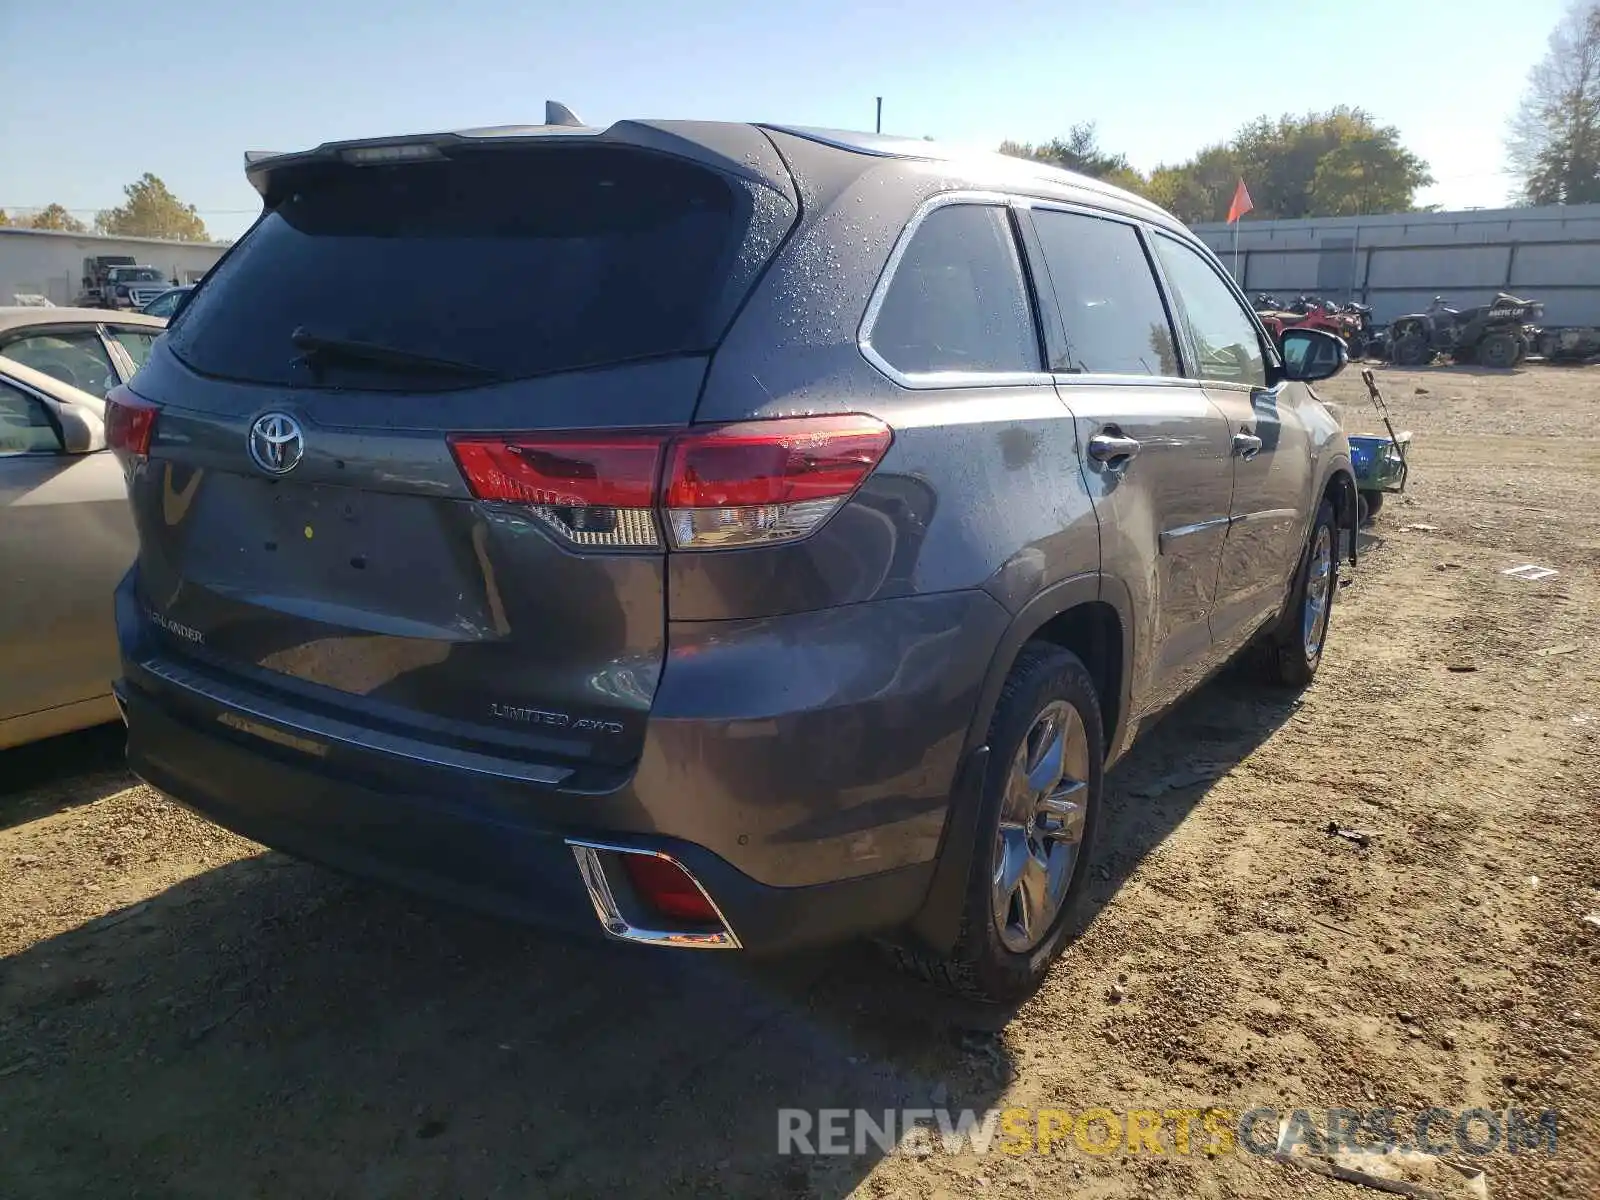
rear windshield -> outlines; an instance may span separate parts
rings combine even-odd
[[[737,268],[752,206],[746,193],[713,172],[673,159],[629,150],[567,147],[563,149],[464,151],[451,160],[389,166],[313,165],[278,188],[282,198],[201,285],[169,339],[173,352],[202,373],[247,381],[315,387],[430,388],[463,386],[463,379],[389,363],[353,362],[331,354],[309,364],[292,334],[353,341],[471,365],[496,378],[519,378],[640,358],[709,350],[732,310],[727,292],[754,273]]]

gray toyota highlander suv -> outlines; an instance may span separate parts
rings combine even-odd
[[[116,594],[130,760],[144,780],[208,817],[287,852],[514,917],[594,928],[630,942],[757,951],[878,933],[937,980],[977,998],[1014,999],[1036,985],[1062,947],[1093,856],[1105,769],[1162,710],[1244,650],[1277,682],[1303,686],[1317,669],[1356,499],[1345,437],[1307,385],[1344,365],[1337,338],[1299,329],[1274,346],[1217,260],[1172,217],[1138,197],[1033,162],[949,154],[927,142],[748,124],[624,121],[604,130],[564,123],[328,144],[303,153],[248,157],[264,214],[198,287],[131,386],[113,393],[107,430],[127,470],[141,553]]]

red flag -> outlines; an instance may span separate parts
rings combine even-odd
[[[1240,178],[1227,214],[1227,223],[1234,223],[1238,221],[1247,213],[1253,209],[1253,202],[1242,178]]]

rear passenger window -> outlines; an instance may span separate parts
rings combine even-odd
[[[1212,265],[1192,248],[1159,234],[1153,241],[1197,358],[1195,374],[1202,380],[1246,384],[1259,389],[1266,386],[1265,364],[1260,339],[1252,319]]]
[[[873,350],[892,367],[905,374],[1025,372],[1041,370],[1037,340],[1022,273],[1006,209],[990,205],[954,204],[932,209],[918,225],[896,269],[867,339]]]
[[[1180,373],[1172,329],[1143,246],[1135,229],[1125,223],[1074,213],[1037,209],[1032,215],[1064,327],[1066,349],[1050,367],[1057,372],[1139,375],[1176,377]]]
[[[0,351],[6,356],[98,397],[102,396],[120,382],[98,334],[91,330],[63,330],[59,332],[28,334],[5,343]]]

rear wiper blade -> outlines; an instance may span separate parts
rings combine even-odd
[[[335,359],[354,365],[369,365],[438,372],[484,378],[497,378],[498,372],[482,365],[418,353],[395,347],[353,339],[337,338],[314,333],[299,326],[290,334],[290,341],[304,353],[297,361],[310,363]]]

